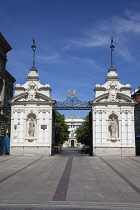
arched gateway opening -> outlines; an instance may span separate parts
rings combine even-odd
[[[74,147],[74,140],[71,140],[71,147]]]
[[[76,90],[74,89],[69,89],[68,91],[68,95],[65,101],[60,101],[56,102],[53,106],[53,118],[52,125],[53,123],[52,130],[53,134],[52,135],[52,155],[56,154],[55,153],[55,134],[55,115],[54,110],[60,111],[73,110],[81,110],[79,111],[85,110],[89,110],[89,126],[90,124],[89,133],[90,138],[89,141],[89,155],[93,156],[93,152],[92,135],[92,110],[91,112],[92,106],[88,103],[90,102],[83,102],[79,100],[76,96]],[[73,126],[73,128],[70,134],[70,137],[67,145],[65,146],[70,147],[75,147],[79,148],[80,146],[80,145],[77,141],[76,143],[76,138],[74,139],[74,125],[70,125]],[[75,117],[76,118],[73,114],[71,117]]]

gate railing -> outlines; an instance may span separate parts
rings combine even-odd
[[[84,102],[80,101],[77,97],[73,96],[67,96],[66,100],[61,102],[61,101],[56,102],[56,103],[57,104],[53,105],[53,109],[56,110],[91,110],[92,106],[87,102],[86,101]]]

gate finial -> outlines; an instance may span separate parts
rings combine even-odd
[[[33,51],[33,67],[35,67],[35,49],[36,51],[35,39],[33,37],[33,45],[31,47]]]
[[[114,51],[115,47],[113,44],[113,38],[112,36],[111,43],[111,47],[110,45],[111,51],[111,69],[113,67],[113,63],[112,52]]]

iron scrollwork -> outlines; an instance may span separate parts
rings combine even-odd
[[[91,110],[91,105],[87,102],[86,101],[84,102],[80,101],[76,96],[76,90],[74,89],[69,89],[68,91],[69,93],[66,99],[66,100],[61,102],[61,101],[56,102],[56,103],[57,104],[53,105],[53,109],[64,110],[81,110],[79,109],[83,110],[81,109],[86,110]]]

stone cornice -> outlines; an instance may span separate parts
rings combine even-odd
[[[12,48],[2,34],[1,32],[0,34],[0,39],[1,49],[5,49],[4,50],[6,53],[12,49]]]
[[[37,90],[41,91],[42,90],[48,90],[52,91],[53,90],[49,87],[41,87]]]
[[[23,87],[15,87],[14,90],[25,90],[23,91],[27,90]]]
[[[11,102],[11,105],[22,105],[27,106],[25,105],[31,104],[35,105],[36,103],[37,107],[39,105],[52,105],[56,103],[56,101],[55,100],[52,100],[48,101],[17,101]]]
[[[96,87],[95,86],[94,91],[106,91],[106,88],[104,87]]]
[[[26,79],[26,81],[38,81],[39,79],[39,77],[37,76],[28,76]]]
[[[89,101],[89,104],[93,106],[98,105],[106,105],[104,106],[111,105],[116,105],[114,104],[121,105],[129,105],[134,106],[135,104],[134,100],[129,96],[118,92],[117,94],[116,92],[116,98],[113,100],[109,100],[109,93],[106,93],[99,96],[92,101]]]
[[[95,106],[101,106],[99,105],[104,106],[114,105],[123,106],[133,106],[136,104],[132,102],[98,102],[90,101],[90,103],[89,101],[90,105]]]
[[[9,78],[10,78],[10,80],[14,83],[16,81],[14,77],[6,70],[5,71],[5,76]]]
[[[120,90],[132,90],[132,88],[130,87],[121,87]]]

